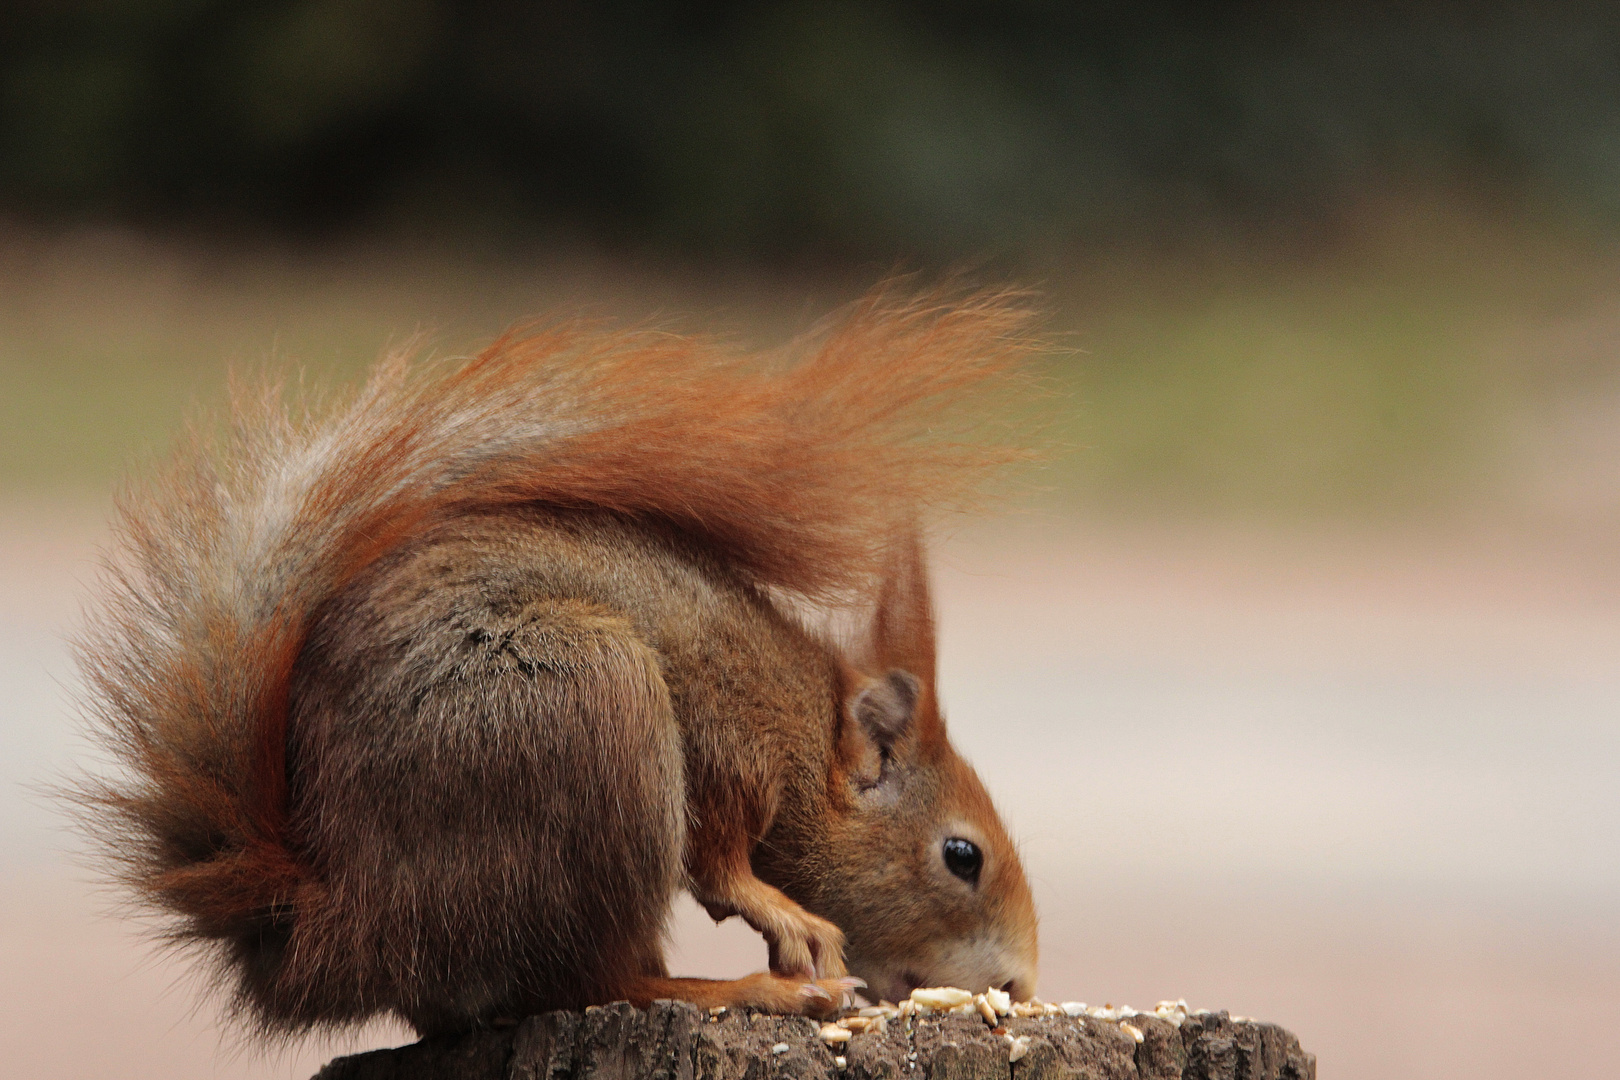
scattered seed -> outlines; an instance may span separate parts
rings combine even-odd
[[[918,1006],[934,1009],[945,1010],[972,1003],[973,995],[968,991],[953,987],[935,987],[933,988],[922,988],[912,991],[909,999]]]
[[[842,1027],[835,1023],[823,1024],[817,1035],[829,1045],[848,1043],[852,1039],[852,1034],[849,1029]]]
[[[771,1051],[772,1055],[780,1055],[789,1052],[791,1048],[787,1042],[779,1042],[772,1046]]]
[[[1009,1044],[1009,1050],[1008,1057],[1009,1063],[1017,1062],[1028,1053],[1030,1046],[1030,1040],[1028,1036],[1020,1036],[1014,1037],[1009,1035],[1005,1037]]]
[[[1062,1003],[1060,1007],[1061,1011],[1066,1015],[1070,1017],[1079,1017],[1086,1013],[1087,1007],[1084,1002],[1076,1002],[1072,1001]]]
[[[992,987],[987,989],[982,996],[999,1016],[1004,1016],[1010,1013],[1012,1004],[1010,995],[1007,991],[998,990]]]
[[[1181,999],[1173,1001],[1165,1000],[1158,1003],[1153,1011],[1156,1016],[1169,1022],[1178,1028],[1183,1024],[1190,1012],[1185,999]]]
[[[1130,1035],[1136,1043],[1142,1043],[1145,1037],[1143,1032],[1135,1026],[1129,1023],[1121,1022],[1120,1029]]]
[[[718,1005],[720,1006],[711,1007],[708,1011],[711,1016],[718,1016],[725,1013],[728,1007],[724,1005]]]
[[[847,1059],[843,1056],[836,1056],[834,1060],[836,1068],[843,1069],[847,1067]]]
[[[998,1020],[998,1015],[995,1009],[989,1002],[985,994],[975,996],[974,1003],[978,1011],[989,1024],[996,1025]]]

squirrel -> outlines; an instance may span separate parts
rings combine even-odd
[[[1018,381],[1036,339],[1016,294],[903,297],[879,288],[796,354],[748,356],[704,338],[571,322],[509,332],[471,360],[427,362],[393,354],[346,403],[290,413],[283,387],[234,385],[228,425],[196,427],[154,478],[120,492],[108,579],[78,644],[92,729],[112,750],[121,774],[84,780],[77,794],[113,876],[162,919],[167,941],[199,950],[241,1022],[270,1038],[395,1014],[424,1036],[468,1030],[548,1010],[667,999],[825,1017],[861,987],[874,1002],[930,985],[993,986],[1027,1000],[1037,980],[1037,918],[1017,851],[976,773],[952,748],[936,694],[935,641],[923,546],[927,514],[970,504],[985,472],[1024,453],[970,432],[987,401]],[[664,925],[682,888],[717,920],[740,915],[768,944],[770,969],[730,981],[669,977],[663,958]],[[840,638],[816,612],[859,612],[864,629]]]

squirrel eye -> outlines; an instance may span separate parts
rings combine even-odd
[[[943,845],[943,856],[946,867],[957,877],[971,884],[977,883],[983,861],[983,856],[978,846],[967,840],[959,838],[948,838]]]

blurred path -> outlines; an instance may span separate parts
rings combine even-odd
[[[980,767],[1021,839],[1043,912],[1043,995],[1148,1006],[1165,996],[1285,1022],[1320,1056],[1323,1078],[1606,1078],[1613,1071],[1602,1019],[1620,1007],[1620,805],[1611,782],[1620,760],[1620,554],[1609,556],[1603,538],[1542,535],[1358,537],[1135,530],[1046,522],[960,535],[946,549],[939,577],[945,699],[957,741]],[[60,639],[92,568],[100,511],[40,506],[0,509],[0,867],[8,883],[0,905],[0,1076],[307,1077],[334,1046],[258,1058],[220,1045],[213,1011],[197,1008],[185,967],[153,957],[128,926],[107,918],[62,853],[71,841],[19,785],[47,778],[84,754],[69,733],[62,688],[72,678]],[[763,947],[734,921],[716,929],[683,900],[672,967],[688,974],[729,974],[761,964]],[[373,1030],[351,1044],[398,1042],[398,1031]]]

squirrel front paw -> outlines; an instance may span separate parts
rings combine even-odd
[[[844,935],[836,925],[795,906],[795,910],[780,912],[776,924],[764,931],[768,947],[770,971],[785,976],[807,977],[813,981],[836,980],[847,974],[843,959]]]
[[[751,872],[716,873],[704,878],[694,874],[694,880],[718,882],[707,887],[693,887],[691,892],[712,918],[719,921],[736,913],[765,938],[769,952],[769,969],[776,974],[812,982],[843,977],[846,973],[843,957],[844,935],[834,923],[810,913],[778,889],[759,880]]]

